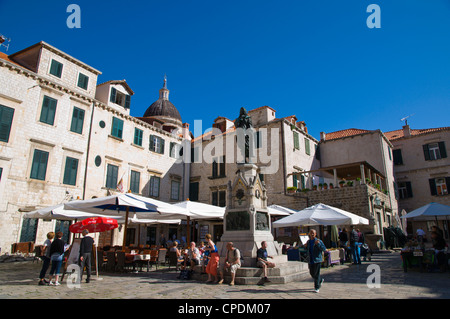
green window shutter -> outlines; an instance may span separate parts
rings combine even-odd
[[[217,206],[218,206],[218,191],[214,191],[213,193],[212,191],[212,205]]]
[[[55,60],[52,60],[50,70],[50,74],[51,74],[60,78],[61,78],[63,66],[64,65]]]
[[[49,153],[41,150],[35,149],[33,159],[31,171],[30,178],[35,179],[41,180],[45,180],[48,158]]]
[[[298,180],[297,175],[293,174],[295,175],[291,175],[293,176],[293,186],[298,188]]]
[[[78,81],[77,86],[83,89],[87,90],[88,87],[89,77],[81,73],[79,73]]]
[[[191,182],[189,188],[189,200],[192,201],[198,201],[199,197],[199,182]]]
[[[130,108],[130,103],[131,97],[130,95],[126,95],[125,100],[125,105],[124,107],[128,109]]]
[[[71,126],[70,131],[77,133],[82,134],[83,126],[84,121],[85,111],[79,108],[75,107],[74,106],[73,112]]]
[[[54,124],[55,115],[56,111],[57,104],[57,100],[49,97],[48,96],[44,96],[43,101],[40,118],[40,122],[52,125]]]
[[[218,175],[218,165],[217,160],[218,159],[214,158],[212,164],[212,177],[217,177]]]
[[[118,180],[118,166],[112,165],[113,164],[108,164],[107,168],[106,185],[107,188],[116,189]]]
[[[407,197],[409,198],[413,197],[411,182],[407,181],[406,183],[405,181],[405,184],[407,192]]]
[[[155,176],[151,176],[150,183],[150,190],[149,195],[153,197],[159,197],[160,179],[160,178]]]
[[[117,90],[113,87],[111,87],[110,99],[110,103],[111,102],[115,103],[116,99]]]
[[[150,135],[149,142],[149,149],[152,151],[154,151],[154,135]]]
[[[442,158],[447,158],[447,154],[445,144],[445,142],[438,142],[439,150],[441,157]]]
[[[396,149],[394,150],[393,151],[393,161],[394,165],[402,165],[403,163],[402,157],[402,153],[401,149]]]
[[[159,143],[160,141],[158,153],[160,154],[164,154],[165,146],[165,140],[161,138],[159,138]]]
[[[299,137],[298,133],[294,131],[293,133],[294,145],[294,149],[300,149],[299,142]]]
[[[133,144],[134,143],[135,145],[142,146],[143,132],[143,131],[137,128],[135,128],[134,140]]]
[[[113,136],[122,139],[123,133],[123,120],[121,120],[115,117],[113,117],[113,122],[111,134]]]
[[[139,193],[140,187],[140,172],[134,171],[132,169],[131,173],[130,184],[130,188],[131,192],[135,193]]]
[[[78,159],[67,157],[66,160],[65,170],[64,173],[63,184],[72,185],[76,185],[77,174],[78,166]]]
[[[434,179],[429,179],[430,191],[432,196],[436,196],[437,195],[436,180]]]
[[[14,109],[6,106],[0,105],[0,141],[7,142],[9,141],[10,134],[13,118],[14,113]]]
[[[426,145],[423,145],[423,149],[424,155],[425,160],[428,161],[430,160],[430,154],[428,144],[424,144]]]
[[[305,138],[305,153],[308,155],[310,155],[310,143],[309,139]]]

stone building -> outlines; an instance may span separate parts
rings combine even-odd
[[[82,197],[86,165],[90,120],[95,98],[97,79],[99,71],[44,42],[40,42],[30,47],[8,56],[0,54],[0,110],[1,116],[0,159],[0,245],[3,253],[9,251],[12,243],[28,241],[44,237],[48,231],[67,229],[68,224],[55,221],[43,221],[21,218],[24,212],[60,203],[67,199]]]
[[[423,129],[412,129],[406,124],[402,129],[384,133],[393,145],[393,154],[394,170],[396,181],[396,195],[398,199],[399,207],[399,212],[405,211],[406,213],[432,202],[450,205],[449,186],[450,188],[450,161],[448,157],[448,145],[450,145],[450,127],[446,127]],[[407,232],[414,235],[418,227],[422,227],[423,231],[431,231],[431,226],[436,224],[434,220],[426,222],[417,222],[413,223],[409,222]],[[439,221],[439,226],[444,232],[444,236],[449,240],[449,225],[448,221]]]
[[[169,91],[165,80],[158,99],[148,109],[144,116],[138,118],[130,115],[131,99],[134,93],[125,80],[111,80],[97,85],[97,78],[101,72],[44,42],[39,43],[11,55],[0,54],[0,112],[1,117],[0,150],[0,243],[2,253],[10,251],[12,243],[30,241],[43,242],[47,232],[62,230],[65,234],[65,240],[69,241],[69,222],[51,221],[21,218],[25,212],[62,203],[74,199],[86,199],[127,191],[169,202],[183,201],[187,196],[190,169],[188,164],[178,160],[184,142],[190,145],[189,125],[182,123],[180,114],[169,100]],[[143,225],[130,225],[127,235],[128,244],[155,244],[160,234],[181,236],[181,227],[176,225],[163,225],[147,227]],[[106,244],[122,244],[122,233],[118,228],[111,235]]]

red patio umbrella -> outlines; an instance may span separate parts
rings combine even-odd
[[[114,229],[118,227],[118,223],[116,219],[104,217],[91,217],[85,219],[82,221],[72,224],[68,229],[73,233],[80,233],[85,229],[91,232],[102,232]]]

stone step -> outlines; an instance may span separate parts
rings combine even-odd
[[[294,281],[300,281],[309,277],[308,265],[306,263],[295,261],[292,261],[281,264],[274,268],[268,269],[268,279],[274,284],[283,284]],[[240,285],[256,285],[264,283],[262,277],[263,273],[262,268],[250,267],[242,267],[237,270],[235,280],[235,284]],[[191,279],[202,281],[206,281],[208,277],[206,274],[200,274],[201,268],[197,268]],[[225,273],[224,278],[227,284],[230,280],[230,274]]]

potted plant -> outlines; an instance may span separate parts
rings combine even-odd
[[[317,190],[317,185],[313,185],[313,190]]]
[[[343,180],[339,182],[340,187],[344,187],[345,185],[345,181]]]
[[[371,182],[370,178],[366,178],[366,180],[365,178],[366,184],[371,185],[372,184],[372,180]]]
[[[292,194],[296,192],[297,191],[297,187],[293,186],[291,187],[287,187],[287,192],[290,194]]]
[[[353,187],[353,181],[348,181],[347,184],[347,186],[351,187],[352,185]]]
[[[318,184],[320,190],[324,189],[323,188],[323,184],[321,183]]]
[[[361,178],[358,177],[357,179],[356,177],[356,181],[360,183],[358,184],[361,184]]]
[[[324,189],[328,189],[328,184],[326,183],[324,183],[323,186]]]
[[[381,186],[378,184],[373,185],[379,190],[381,190]]]
[[[333,189],[334,187],[333,183],[330,183],[329,185],[330,189]]]

